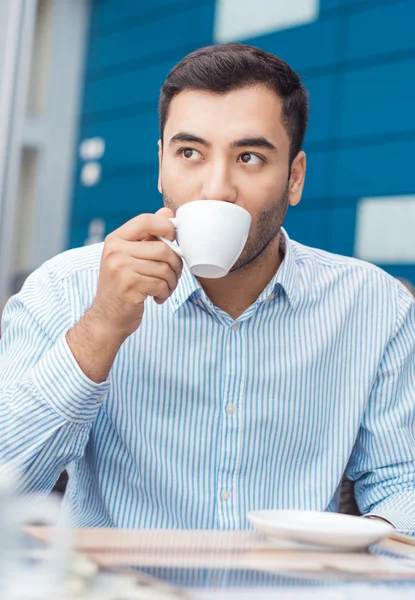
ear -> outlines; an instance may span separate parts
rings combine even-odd
[[[306,168],[306,155],[304,151],[300,151],[295,158],[291,166],[291,172],[289,184],[289,205],[294,206],[300,202],[303,190],[305,180]]]
[[[160,194],[162,193],[161,176],[161,172],[162,158],[163,152],[161,140],[158,140],[158,158],[159,162],[158,181],[158,190]]]

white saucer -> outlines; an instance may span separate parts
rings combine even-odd
[[[394,530],[393,526],[382,521],[329,512],[306,511],[298,510],[257,510],[248,513],[248,520],[259,530],[270,538],[273,543],[281,548],[288,549],[301,549],[349,551],[362,550],[390,535]]]

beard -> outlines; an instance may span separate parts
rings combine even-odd
[[[270,207],[260,212],[256,221],[252,223],[246,244],[240,256],[232,268],[232,272],[247,266],[262,254],[271,243],[275,240],[279,233],[287,213],[289,202],[289,184],[288,182],[282,195],[274,201]],[[165,192],[162,188],[162,194],[164,205],[172,210],[176,215],[177,206]]]
[[[269,208],[262,211],[259,215],[256,223],[253,223],[245,246],[240,256],[231,270],[232,272],[247,266],[262,254],[271,243],[275,240],[279,233],[287,213],[289,201],[289,188],[288,183],[281,197]]]

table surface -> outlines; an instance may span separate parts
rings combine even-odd
[[[104,571],[132,572],[140,579],[146,578],[150,581],[162,581],[180,594],[184,590],[200,590],[200,599],[214,591],[218,597],[227,590],[226,598],[230,598],[235,588],[243,588],[242,597],[256,597],[258,589],[263,590],[265,596],[277,587],[287,592],[307,588],[311,597],[320,585],[320,593],[329,586],[346,586],[355,585],[403,586],[403,590],[410,588],[415,598],[415,546],[389,538],[372,548],[367,552],[355,553],[281,550],[275,547],[258,532],[245,532],[172,530],[128,530],[100,529],[77,529],[72,532],[75,548],[94,562]],[[25,530],[30,536],[41,541],[47,541],[50,531],[47,527],[29,527]]]

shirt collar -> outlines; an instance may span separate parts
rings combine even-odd
[[[298,302],[299,290],[299,285],[297,268],[293,251],[292,243],[285,229],[281,228],[280,233],[280,248],[284,256],[282,263],[274,276],[258,298],[259,303],[271,297],[279,286],[283,289],[292,307],[295,308]]]
[[[280,234],[280,246],[284,255],[284,258],[277,272],[258,298],[258,303],[270,298],[274,293],[276,288],[280,286],[285,292],[292,306],[295,307],[298,301],[298,278],[295,260],[293,254],[292,243],[286,231],[281,227]],[[196,291],[202,291],[202,287],[185,262],[183,262],[183,272],[176,289],[169,298],[170,308],[175,313]]]
[[[177,287],[173,293],[169,298],[168,302],[170,303],[171,310],[175,313],[195,292],[202,289],[200,284],[196,278],[191,272],[185,261],[183,261],[183,271]]]

